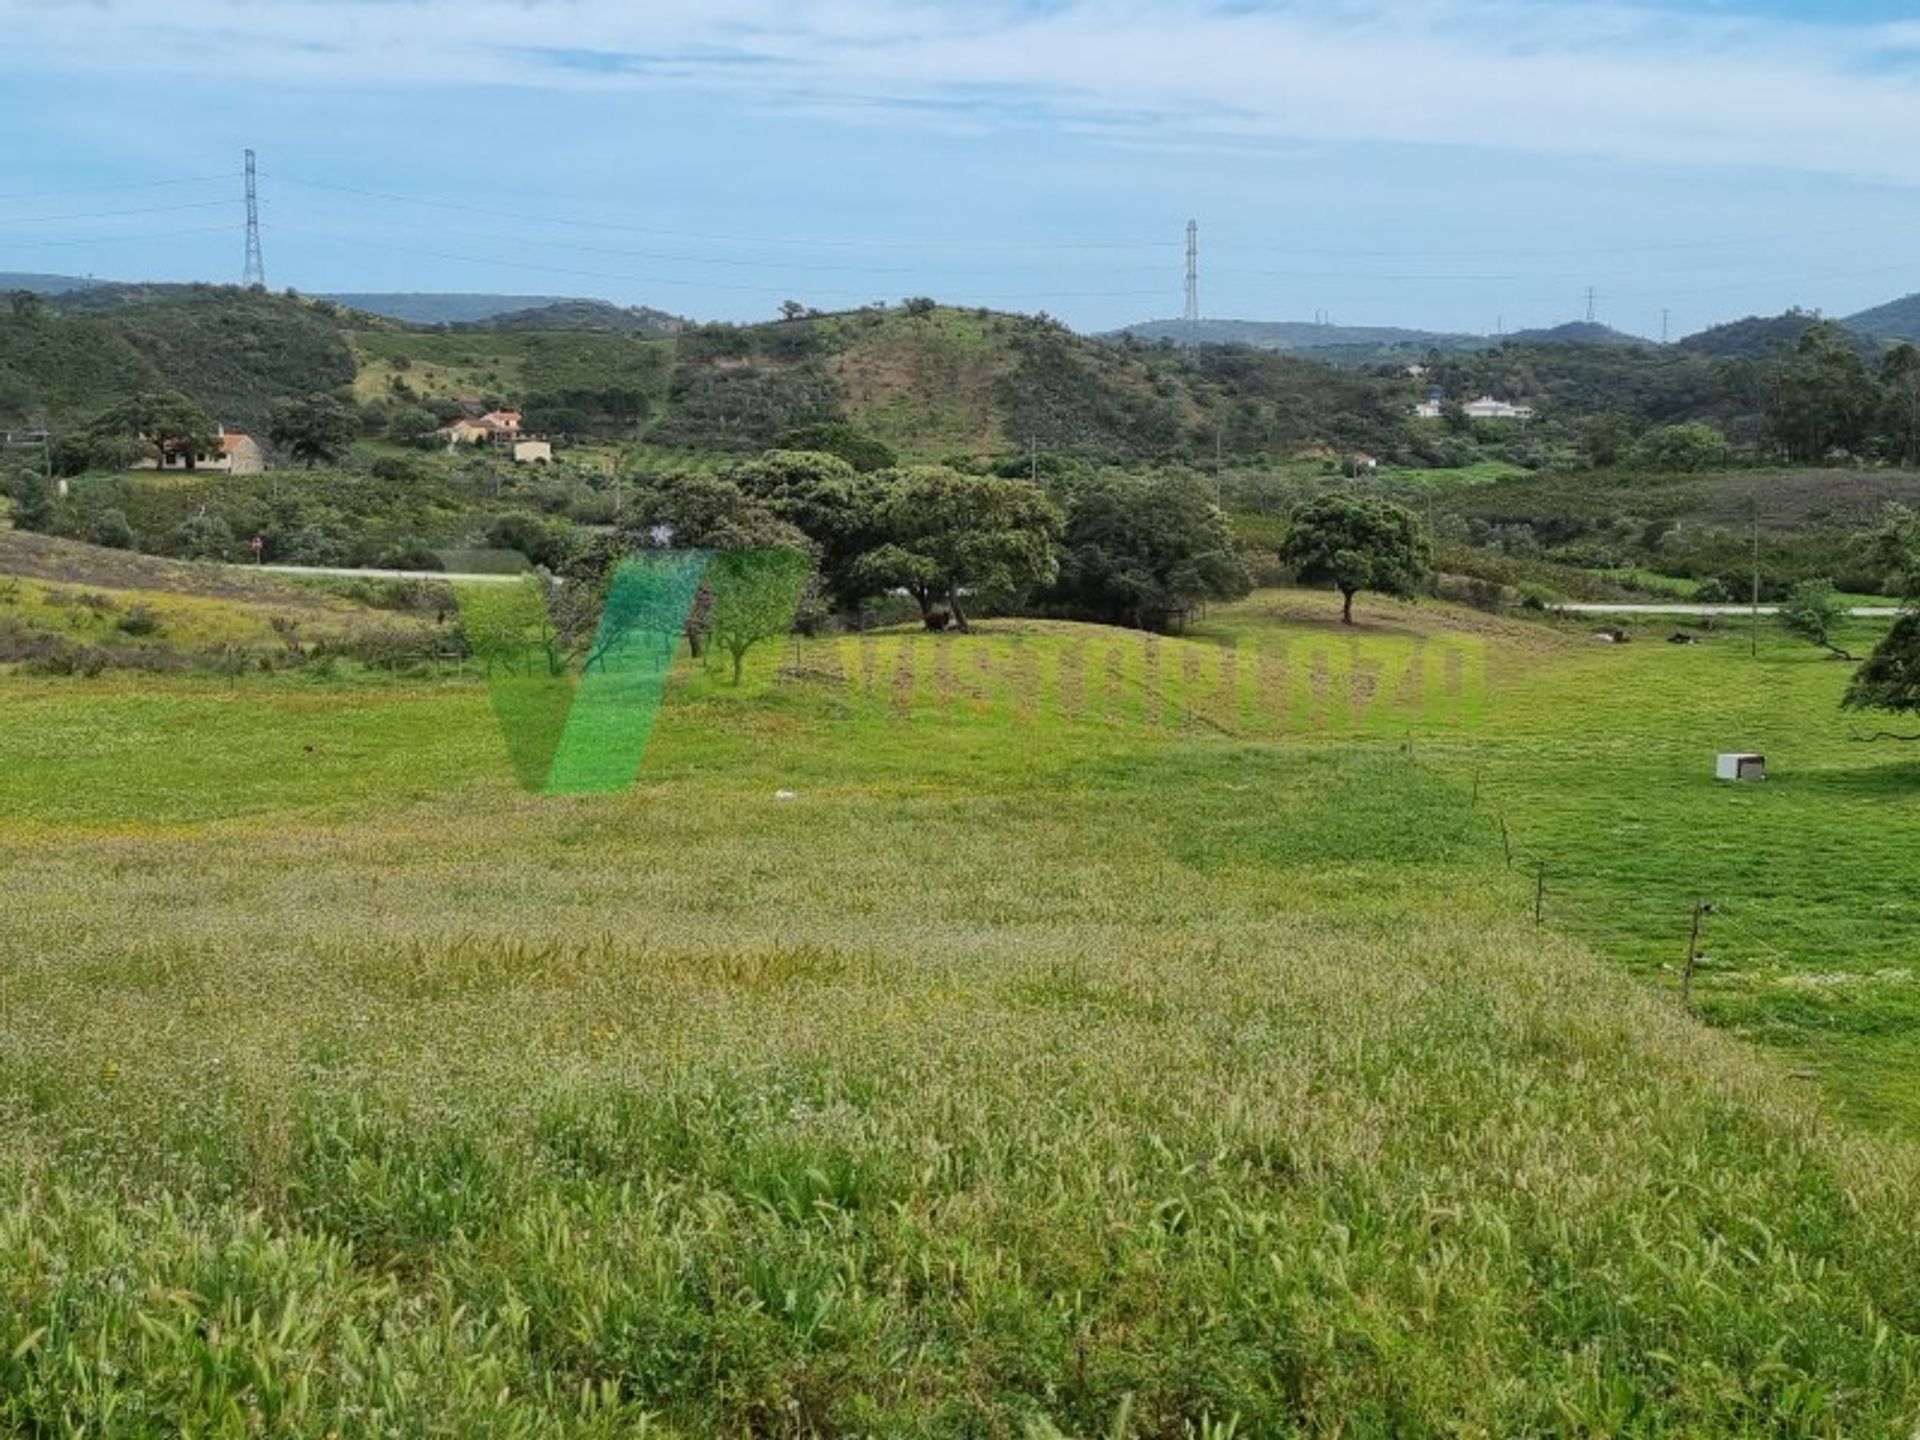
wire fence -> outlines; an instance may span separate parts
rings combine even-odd
[[[1794,985],[1903,980],[1920,971],[1920,938],[1899,920],[1920,918],[1920,897],[1910,897],[1863,915],[1806,895],[1745,893],[1721,876],[1690,884],[1683,875],[1649,874],[1647,857],[1603,857],[1596,846],[1539,845],[1520,835],[1506,810],[1491,803],[1477,774],[1470,801],[1491,818],[1508,869],[1526,882],[1520,889],[1534,923],[1566,932],[1635,967],[1671,976],[1688,1006],[1694,1008],[1697,989],[1725,994],[1785,983]]]

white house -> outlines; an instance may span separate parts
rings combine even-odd
[[[1534,418],[1535,412],[1532,407],[1517,405],[1487,396],[1483,396],[1478,399],[1465,403],[1462,408],[1469,419],[1485,419],[1526,421]]]
[[[257,441],[244,432],[220,427],[212,452],[195,454],[191,468],[184,448],[173,444],[164,445],[158,458],[150,456],[136,462],[132,468],[185,472],[190,468],[197,472],[244,475],[262,473],[266,468],[264,451]]]

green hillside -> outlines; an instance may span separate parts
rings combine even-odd
[[[352,383],[355,363],[337,319],[298,299],[212,287],[158,287],[148,290],[100,287],[50,301],[19,294],[0,302],[0,422],[76,427],[117,400],[139,390],[174,389],[198,399],[219,422],[249,428],[263,426],[271,401],[284,396],[339,389]]]
[[[1562,470],[1615,464],[1653,428],[1704,421],[1722,432],[1721,460],[1826,462],[1837,450],[1867,461],[1920,458],[1920,437],[1898,428],[1897,376],[1883,377],[1864,356],[1856,374],[1826,373],[1824,356],[1866,345],[1833,326],[1804,335],[1814,351],[1749,354],[1775,331],[1770,321],[1664,348],[1577,328],[1430,360],[1429,374],[1409,376],[1405,360],[1356,367],[1252,346],[1180,347],[1087,339],[1048,319],[917,302],[747,326],[684,326],[650,313],[570,304],[478,325],[416,328],[321,301],[203,286],[100,286],[61,297],[13,296],[0,309],[0,424],[73,429],[137,389],[180,389],[222,423],[257,428],[281,396],[351,395],[369,441],[421,435],[464,405],[521,407],[533,428],[570,440],[637,443],[702,463],[763,450],[816,422],[848,423],[911,462],[966,457],[1007,463],[1030,454],[1089,465],[1337,463],[1361,450],[1397,470],[1478,474],[1486,464]],[[1536,417],[1524,426],[1413,418],[1429,385],[1456,401],[1486,394],[1532,407]],[[1811,424],[1806,405],[1826,405],[1836,383],[1865,393],[1859,416],[1842,426]]]
[[[1881,340],[1920,342],[1920,294],[1914,294],[1848,317],[1843,323],[1850,329]]]

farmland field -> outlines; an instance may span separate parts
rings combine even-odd
[[[1770,634],[1757,661],[1736,632],[1677,647],[1650,628],[1629,646],[1434,606],[1377,606],[1349,637],[1323,597],[1265,591],[1175,642],[1043,622],[999,622],[968,638],[855,637],[760,653],[746,687],[683,676],[630,794],[553,800],[517,790],[479,679],[0,679],[0,1428],[11,1432],[1053,1436],[1910,1434],[1920,1409],[1920,1313],[1913,1301],[1920,1070],[1910,1027],[1920,762],[1851,740],[1835,705],[1847,670]],[[1673,976],[1696,898],[1720,902],[1691,1019]],[[1716,748],[1766,749],[1776,782],[1732,792],[1710,778]]]

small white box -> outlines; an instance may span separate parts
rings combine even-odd
[[[1719,755],[1716,770],[1717,778],[1722,781],[1742,783],[1762,783],[1767,779],[1766,759],[1763,755],[1748,753],[1733,753]]]

